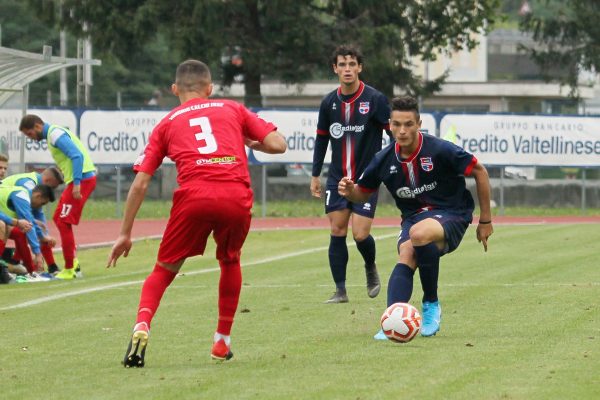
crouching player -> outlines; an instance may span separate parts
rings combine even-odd
[[[440,256],[456,250],[472,218],[474,202],[470,192],[466,189],[465,176],[473,176],[475,180],[480,212],[476,235],[487,252],[487,241],[493,231],[490,206],[490,184],[486,169],[475,157],[452,143],[420,132],[421,121],[416,99],[408,97],[393,98],[390,120],[390,127],[395,141],[376,155],[356,183],[348,178],[343,178],[338,185],[338,193],[352,201],[365,201],[383,182],[393,197],[402,214],[401,231],[398,242],[398,261],[389,279],[387,298],[388,306],[398,302],[408,302],[412,296],[414,272],[418,266],[423,293],[423,323],[421,331],[422,336],[433,336],[440,330],[441,309],[438,299],[438,281]],[[387,339],[381,330],[374,339]]]
[[[41,173],[33,172],[10,175],[2,180],[1,184],[7,186],[25,187],[31,195],[33,190],[37,185],[42,184],[46,185],[55,190],[60,184],[64,183],[62,174],[58,168],[53,166],[47,168]],[[48,273],[53,274],[57,274],[59,270],[54,257],[52,249],[56,244],[56,240],[48,234],[46,218],[42,207],[37,208],[31,207],[32,213],[36,222],[35,229],[40,242],[42,254],[48,268]],[[13,259],[17,260],[21,259],[19,252],[15,252]]]
[[[17,251],[22,258],[24,264],[30,276],[35,277],[38,272],[43,272],[43,264],[41,251],[35,227],[36,223],[31,209],[39,209],[49,202],[53,202],[55,199],[53,189],[46,185],[41,184],[34,187],[30,194],[26,188],[0,185],[0,220],[2,223],[0,234],[0,255],[5,247],[7,238],[14,239]],[[28,247],[28,242],[34,255],[32,259],[31,253]]]

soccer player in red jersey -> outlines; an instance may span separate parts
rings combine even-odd
[[[196,60],[186,60],[178,66],[172,92],[179,97],[181,105],[172,110],[154,129],[143,153],[135,162],[134,169],[137,173],[128,194],[120,233],[110,253],[107,267],[116,266],[116,262],[121,255],[127,256],[132,246],[131,235],[133,223],[153,174],[161,164],[164,157],[168,157],[175,162],[179,187],[174,193],[172,210],[159,248],[156,265],[143,284],[136,322],[123,363],[125,367],[143,367],[150,326],[164,292],[176,276],[187,257],[203,254],[208,236],[212,233],[217,245],[216,255],[221,269],[218,306],[219,314],[211,355],[213,359],[224,360],[232,358],[230,347],[230,333],[238,303],[241,285],[240,253],[250,226],[253,193],[251,189],[244,143],[254,150],[270,153],[284,153],[287,147],[286,141],[273,124],[264,121],[240,104],[229,100],[208,99],[212,92],[211,74],[206,64]]]

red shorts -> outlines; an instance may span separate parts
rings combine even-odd
[[[60,220],[68,224],[75,225],[79,223],[83,208],[87,200],[95,188],[96,186],[96,176],[95,176],[81,180],[80,187],[81,199],[75,199],[72,194],[73,186],[72,182],[67,185],[60,198],[53,217],[54,220]]]
[[[168,222],[158,252],[158,262],[173,264],[188,257],[204,254],[208,236],[212,233],[217,245],[216,256],[217,260],[230,261],[239,260],[242,247],[250,227],[253,191],[242,184],[232,184],[226,183],[215,185],[208,185],[204,183],[198,183],[202,186],[184,187],[175,190],[173,197],[173,204]]]

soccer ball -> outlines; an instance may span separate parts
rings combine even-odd
[[[419,332],[421,328],[422,317],[417,309],[409,303],[395,303],[388,307],[383,314],[381,318],[381,324],[383,331],[387,338],[393,341],[403,343],[411,341]]]

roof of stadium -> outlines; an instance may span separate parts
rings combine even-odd
[[[0,46],[0,107],[5,103],[17,92],[22,92],[25,87],[30,83],[52,72],[68,67],[80,65],[101,65],[101,61],[96,59],[81,59],[58,57],[52,56],[52,46],[44,46],[42,54],[33,53],[19,50],[12,49]]]

